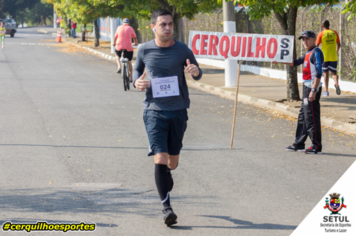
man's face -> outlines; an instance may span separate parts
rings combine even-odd
[[[308,50],[309,50],[315,47],[316,46],[315,41],[316,43],[316,39],[314,38],[302,38],[304,47]]]
[[[173,32],[173,20],[171,16],[169,15],[165,15],[163,16],[159,16],[157,19],[156,24],[151,24],[151,28],[155,27],[155,33],[162,42],[166,42],[170,40],[171,40]]]

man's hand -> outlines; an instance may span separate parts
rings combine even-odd
[[[189,59],[186,60],[187,66],[185,69],[186,72],[195,77],[198,77],[200,72],[199,71],[198,67],[196,66],[197,65],[191,64]]]
[[[136,89],[140,90],[138,91],[143,91],[147,89],[150,85],[150,81],[144,79],[146,75],[146,70],[142,75],[141,77],[136,80],[134,86],[135,84]]]
[[[312,102],[316,99],[316,92],[311,91],[309,95],[309,101]]]
[[[138,46],[138,43],[133,43],[132,46]]]

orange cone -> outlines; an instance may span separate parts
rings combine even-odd
[[[59,29],[57,32],[57,36],[56,40],[57,42],[61,42],[61,32]]]

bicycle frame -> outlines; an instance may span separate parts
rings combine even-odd
[[[128,68],[127,64],[128,60],[127,58],[121,58],[120,61],[122,63],[121,76],[123,80],[124,88],[125,91],[130,89],[130,85],[129,76]]]

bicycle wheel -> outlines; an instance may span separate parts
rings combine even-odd
[[[126,79],[127,75],[126,70],[126,66],[124,65],[123,64],[122,69],[121,73],[122,71],[121,75],[123,76],[121,76],[123,80],[124,89],[126,92],[127,88],[126,82],[127,84]]]
[[[128,71],[127,72],[127,77],[126,75],[127,81],[126,85],[127,83],[127,89],[130,90],[130,77]]]

